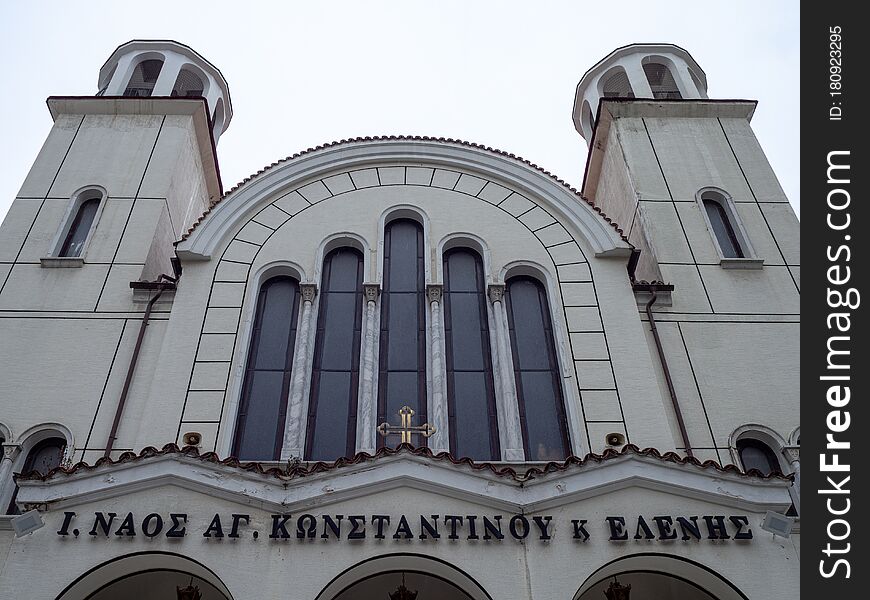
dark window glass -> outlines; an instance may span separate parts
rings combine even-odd
[[[97,197],[81,203],[78,209],[59,253],[60,257],[80,257],[94,221],[100,201]]]
[[[655,99],[682,99],[679,89],[669,68],[665,65],[658,63],[645,63],[643,68]]]
[[[558,362],[556,358],[554,337],[546,293],[541,283],[531,277],[516,277],[507,281],[505,298],[509,324],[515,376],[525,453],[528,460],[562,460],[569,454],[568,428],[562,394]]]
[[[123,96],[146,97],[151,96],[154,87],[156,83],[163,65],[162,61],[158,59],[151,59],[140,62],[135,68],[127,87],[124,92]]]
[[[725,209],[719,201],[713,199],[705,198],[703,201],[704,207],[713,230],[723,254],[724,258],[744,258],[744,253],[739,243],[730,220]]]
[[[378,422],[399,423],[398,410],[406,404],[415,411],[413,424],[423,424],[426,420],[426,347],[425,314],[426,307],[423,232],[421,225],[414,221],[402,219],[389,223],[385,229],[384,272],[380,340],[380,359],[378,409]],[[398,445],[399,436],[391,436],[385,440],[388,446]],[[418,445],[425,445],[425,438],[415,435],[413,442]]]
[[[264,282],[259,293],[239,411],[233,452],[236,457],[245,460],[278,460],[282,446],[299,306],[299,284],[291,277],[277,276]]]
[[[343,456],[352,456],[355,452],[356,414],[359,374],[359,358],[363,297],[363,256],[352,248],[340,248],[329,253],[324,261],[308,417],[305,455],[307,459],[331,461]]]
[[[21,470],[21,474],[28,474],[34,470],[45,476],[51,470],[60,466],[66,444],[65,440],[61,438],[49,438],[37,443],[30,451]],[[17,485],[6,514],[19,514],[20,512],[16,504],[18,488]]]
[[[444,283],[445,333],[450,449],[455,456],[484,460],[500,460],[500,455],[486,303],[485,281],[481,260],[478,254],[468,249],[458,249],[447,252],[443,260]]]
[[[769,446],[758,440],[749,438],[738,440],[737,445],[738,453],[745,472],[755,469],[767,476],[771,473],[780,471],[779,463],[775,455]]]

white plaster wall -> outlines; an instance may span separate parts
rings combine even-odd
[[[166,551],[181,554],[203,563],[223,580],[236,599],[247,598],[255,588],[261,597],[312,599],[338,574],[361,561],[388,553],[419,553],[447,562],[472,576],[494,599],[571,598],[590,574],[610,561],[640,552],[663,552],[702,564],[734,584],[749,598],[798,598],[798,555],[792,542],[765,534],[758,528],[764,515],[640,488],[629,488],[530,514],[551,514],[553,538],[549,543],[531,537],[521,543],[511,539],[503,518],[504,541],[448,541],[441,521],[442,540],[392,540],[391,535],[399,516],[405,513],[416,537],[419,532],[419,515],[510,515],[510,511],[407,487],[380,493],[376,490],[351,501],[330,503],[327,498],[311,511],[318,515],[386,514],[393,518],[385,540],[374,540],[371,522],[367,524],[368,538],[357,542],[320,539],[298,540],[292,527],[290,540],[269,541],[270,512],[166,485],[144,494],[128,494],[64,509],[77,511],[82,536],[62,538],[56,534],[63,512],[51,509],[43,515],[47,526],[12,543],[0,576],[3,597],[24,598],[38,589],[39,597],[52,597],[85,571],[110,559],[135,552]],[[621,515],[627,517],[630,538],[634,535],[633,518],[640,514],[651,523],[655,515],[748,515],[755,538],[748,542],[681,541],[667,542],[643,541],[611,542],[604,516]],[[116,512],[122,517],[131,510],[140,521],[149,512],[189,512],[188,536],[171,541],[161,536],[149,540],[140,534],[128,539],[112,535],[93,539],[85,533],[95,511]],[[226,527],[231,513],[251,514],[252,520],[239,539],[206,539],[202,535],[214,513],[220,513]],[[589,542],[573,541],[570,519],[588,519]],[[769,572],[782,573],[779,585],[770,587]],[[258,540],[251,539],[252,530],[261,532]],[[55,566],[47,572],[42,566],[47,562]]]

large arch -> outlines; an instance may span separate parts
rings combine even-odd
[[[669,554],[657,553],[639,553],[612,560],[589,575],[574,595],[572,600],[588,600],[592,598],[598,599],[610,581],[616,578],[623,584],[637,586],[637,579],[660,582],[665,579],[671,580],[685,593],[690,592],[693,598],[702,598],[706,600],[748,600],[747,596],[733,583],[709,567],[689,559]],[[635,596],[639,595],[633,590]]]
[[[410,553],[393,553],[374,557],[360,562],[350,567],[331,580],[315,598],[315,600],[335,600],[347,597],[347,592],[361,583],[383,575],[407,573],[418,574],[448,584],[457,591],[458,597],[465,596],[470,600],[493,600],[488,592],[470,575],[462,570],[442,560],[428,556]]]
[[[512,156],[471,144],[430,139],[397,138],[360,140],[332,145],[279,162],[265,169],[230,192],[216,204],[178,245],[178,252],[184,259],[208,259],[228,244],[231,236],[261,210],[277,199],[295,190],[318,187],[328,196],[337,195],[328,182],[339,174],[361,171],[377,165],[406,164],[464,173],[480,179],[482,185],[471,195],[480,197],[486,182],[504,185],[507,192],[515,190],[550,214],[597,256],[627,256],[632,248],[610,222],[565,184],[548,173]],[[378,179],[376,185],[391,185]]]
[[[177,583],[183,586],[192,581],[203,593],[203,600],[235,600],[227,587],[216,573],[204,565],[186,556],[167,552],[150,551],[134,553],[115,558],[96,566],[83,574],[61,591],[55,600],[107,600],[114,597],[115,591],[129,582],[141,587],[144,578],[151,577],[150,583],[159,581],[174,588]],[[168,579],[173,576],[177,581]]]

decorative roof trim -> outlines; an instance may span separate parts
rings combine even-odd
[[[766,476],[754,468],[746,473],[733,464],[723,466],[713,460],[701,461],[693,457],[683,457],[674,452],[662,453],[654,448],[641,449],[631,443],[619,450],[607,449],[602,454],[590,453],[583,457],[571,456],[560,462],[552,461],[540,466],[532,466],[520,471],[513,467],[489,462],[476,462],[469,458],[457,458],[447,452],[434,453],[429,449],[404,443],[395,448],[380,448],[374,455],[362,451],[349,458],[340,458],[331,462],[313,462],[305,464],[290,464],[285,468],[265,465],[261,462],[251,461],[243,462],[234,457],[221,458],[214,452],[200,453],[197,448],[190,446],[181,447],[171,442],[159,449],[149,446],[137,453],[124,451],[117,459],[106,457],[99,458],[93,465],[81,462],[69,467],[57,467],[44,475],[35,470],[28,473],[15,475],[16,482],[29,481],[48,481],[61,476],[70,476],[77,473],[91,471],[107,466],[123,465],[165,455],[178,455],[284,480],[298,479],[350,466],[405,454],[468,468],[477,472],[486,472],[521,483],[554,473],[562,473],[574,468],[581,468],[590,463],[601,463],[615,458],[634,455],[656,459],[664,463],[692,466],[752,479],[790,481],[794,478],[776,471]]]

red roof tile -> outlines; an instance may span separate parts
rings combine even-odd
[[[175,444],[167,444],[161,449],[146,447],[139,453],[125,452],[116,459],[102,457],[92,465],[82,462],[69,467],[58,467],[43,475],[37,471],[16,475],[16,481],[29,480],[45,481],[61,475],[69,475],[102,467],[137,462],[162,455],[178,455],[283,479],[295,479],[401,454],[408,454],[439,462],[468,467],[475,471],[488,471],[500,477],[506,477],[519,482],[556,472],[563,472],[573,467],[580,468],[589,463],[599,463],[626,455],[644,456],[675,464],[689,465],[752,478],[792,480],[792,476],[776,472],[766,475],[754,469],[745,473],[734,465],[722,466],[713,460],[701,461],[692,457],[683,457],[674,452],[663,453],[653,448],[640,449],[631,443],[620,450],[608,449],[600,454],[591,453],[582,458],[571,455],[563,461],[555,461],[518,470],[513,467],[485,462],[476,462],[468,458],[457,458],[447,452],[432,453],[431,449],[402,444],[395,448],[381,448],[373,455],[363,452],[331,462],[317,462],[290,464],[285,468],[266,466],[259,462],[242,462],[232,456],[221,460],[215,452],[200,453],[197,448],[190,446],[180,448]]]

